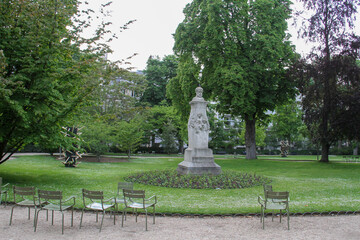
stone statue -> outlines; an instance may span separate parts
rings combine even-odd
[[[282,157],[287,157],[288,153],[289,145],[288,141],[283,141],[283,139],[280,143],[281,158]]]
[[[202,96],[203,90],[200,86],[195,89],[196,95],[190,103],[191,107],[190,117],[188,123],[188,139],[189,145],[187,149],[185,150],[184,161],[179,164],[177,170],[181,174],[193,174],[195,175],[212,174],[216,175],[221,173],[221,167],[214,162],[213,154],[212,150],[208,148],[209,135],[210,127],[207,116],[206,111],[208,102],[206,102]]]

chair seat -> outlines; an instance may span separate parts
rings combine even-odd
[[[274,202],[269,201],[267,202],[266,203],[266,207],[264,208],[268,209],[281,210],[287,209],[287,205],[284,203]]]
[[[122,198],[116,198],[116,203],[124,203],[124,199]],[[115,203],[114,199],[112,202],[113,203]]]
[[[17,205],[26,206],[34,206],[34,202],[35,201],[26,199],[22,201],[16,203]],[[35,203],[36,206],[38,206],[40,205]]]
[[[44,209],[54,211],[62,211],[68,209],[72,207],[72,205],[62,205],[60,209],[60,205],[50,204],[52,203],[48,204],[42,207]]]
[[[85,208],[89,208],[95,210],[101,210],[101,211],[109,208],[114,207],[114,204],[103,204],[103,205],[100,203],[92,203],[85,206],[87,207]]]
[[[130,204],[129,207],[131,208],[135,208],[142,209],[150,207],[154,205],[153,203],[151,204],[145,204],[145,205],[141,203],[134,202]]]

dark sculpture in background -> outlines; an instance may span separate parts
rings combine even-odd
[[[282,157],[287,157],[289,148],[289,144],[288,141],[283,141],[283,139],[280,143],[281,158]]]
[[[78,145],[74,144],[73,145],[74,148],[71,150],[64,149],[63,152],[65,159],[65,160],[66,161],[62,162],[65,166],[66,167],[75,167],[81,162],[77,162],[78,158],[81,158],[82,154],[79,153],[79,151],[73,150],[74,149],[78,149]],[[66,130],[66,132],[64,132],[65,136],[68,137],[76,138],[78,141],[81,134],[81,133],[77,127],[65,127],[67,128],[62,128]]]

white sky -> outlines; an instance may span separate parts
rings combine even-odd
[[[189,3],[193,0],[113,0],[113,2],[108,10],[112,11],[110,20],[113,22],[112,29],[114,32],[118,32],[119,28],[130,20],[137,20],[130,25],[128,29],[118,34],[119,38],[114,40],[110,45],[114,52],[112,55],[108,56],[110,60],[118,60],[125,59],[135,53],[139,54],[130,60],[133,70],[141,70],[145,69],[147,60],[150,55],[162,57],[173,53],[172,49],[174,44],[173,35],[178,25],[184,19],[183,10],[187,3]],[[311,47],[309,44],[305,44],[303,40],[298,40],[296,30],[289,23],[289,30],[292,35],[292,41],[296,46],[297,52],[304,54],[309,51]],[[106,0],[87,0],[92,8],[102,3],[109,2]]]

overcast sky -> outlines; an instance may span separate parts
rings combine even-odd
[[[183,21],[184,17],[183,10],[187,3],[191,3],[191,0],[114,0],[110,8],[112,17],[110,19],[113,23],[112,28],[118,30],[124,24],[131,20],[137,20],[128,27],[130,28],[118,34],[119,38],[114,40],[111,44],[114,54],[110,55],[108,59],[115,60],[120,60],[128,57],[135,53],[139,54],[130,60],[135,70],[143,70],[146,66],[146,62],[150,55],[162,57],[173,53],[172,49],[174,44],[173,35],[179,23]],[[297,38],[296,30],[289,23],[289,31],[293,36],[291,40],[296,46],[297,52],[302,53],[306,52],[310,50],[310,45],[305,43]],[[99,6],[99,4],[109,2],[106,0],[87,0],[92,6]]]

